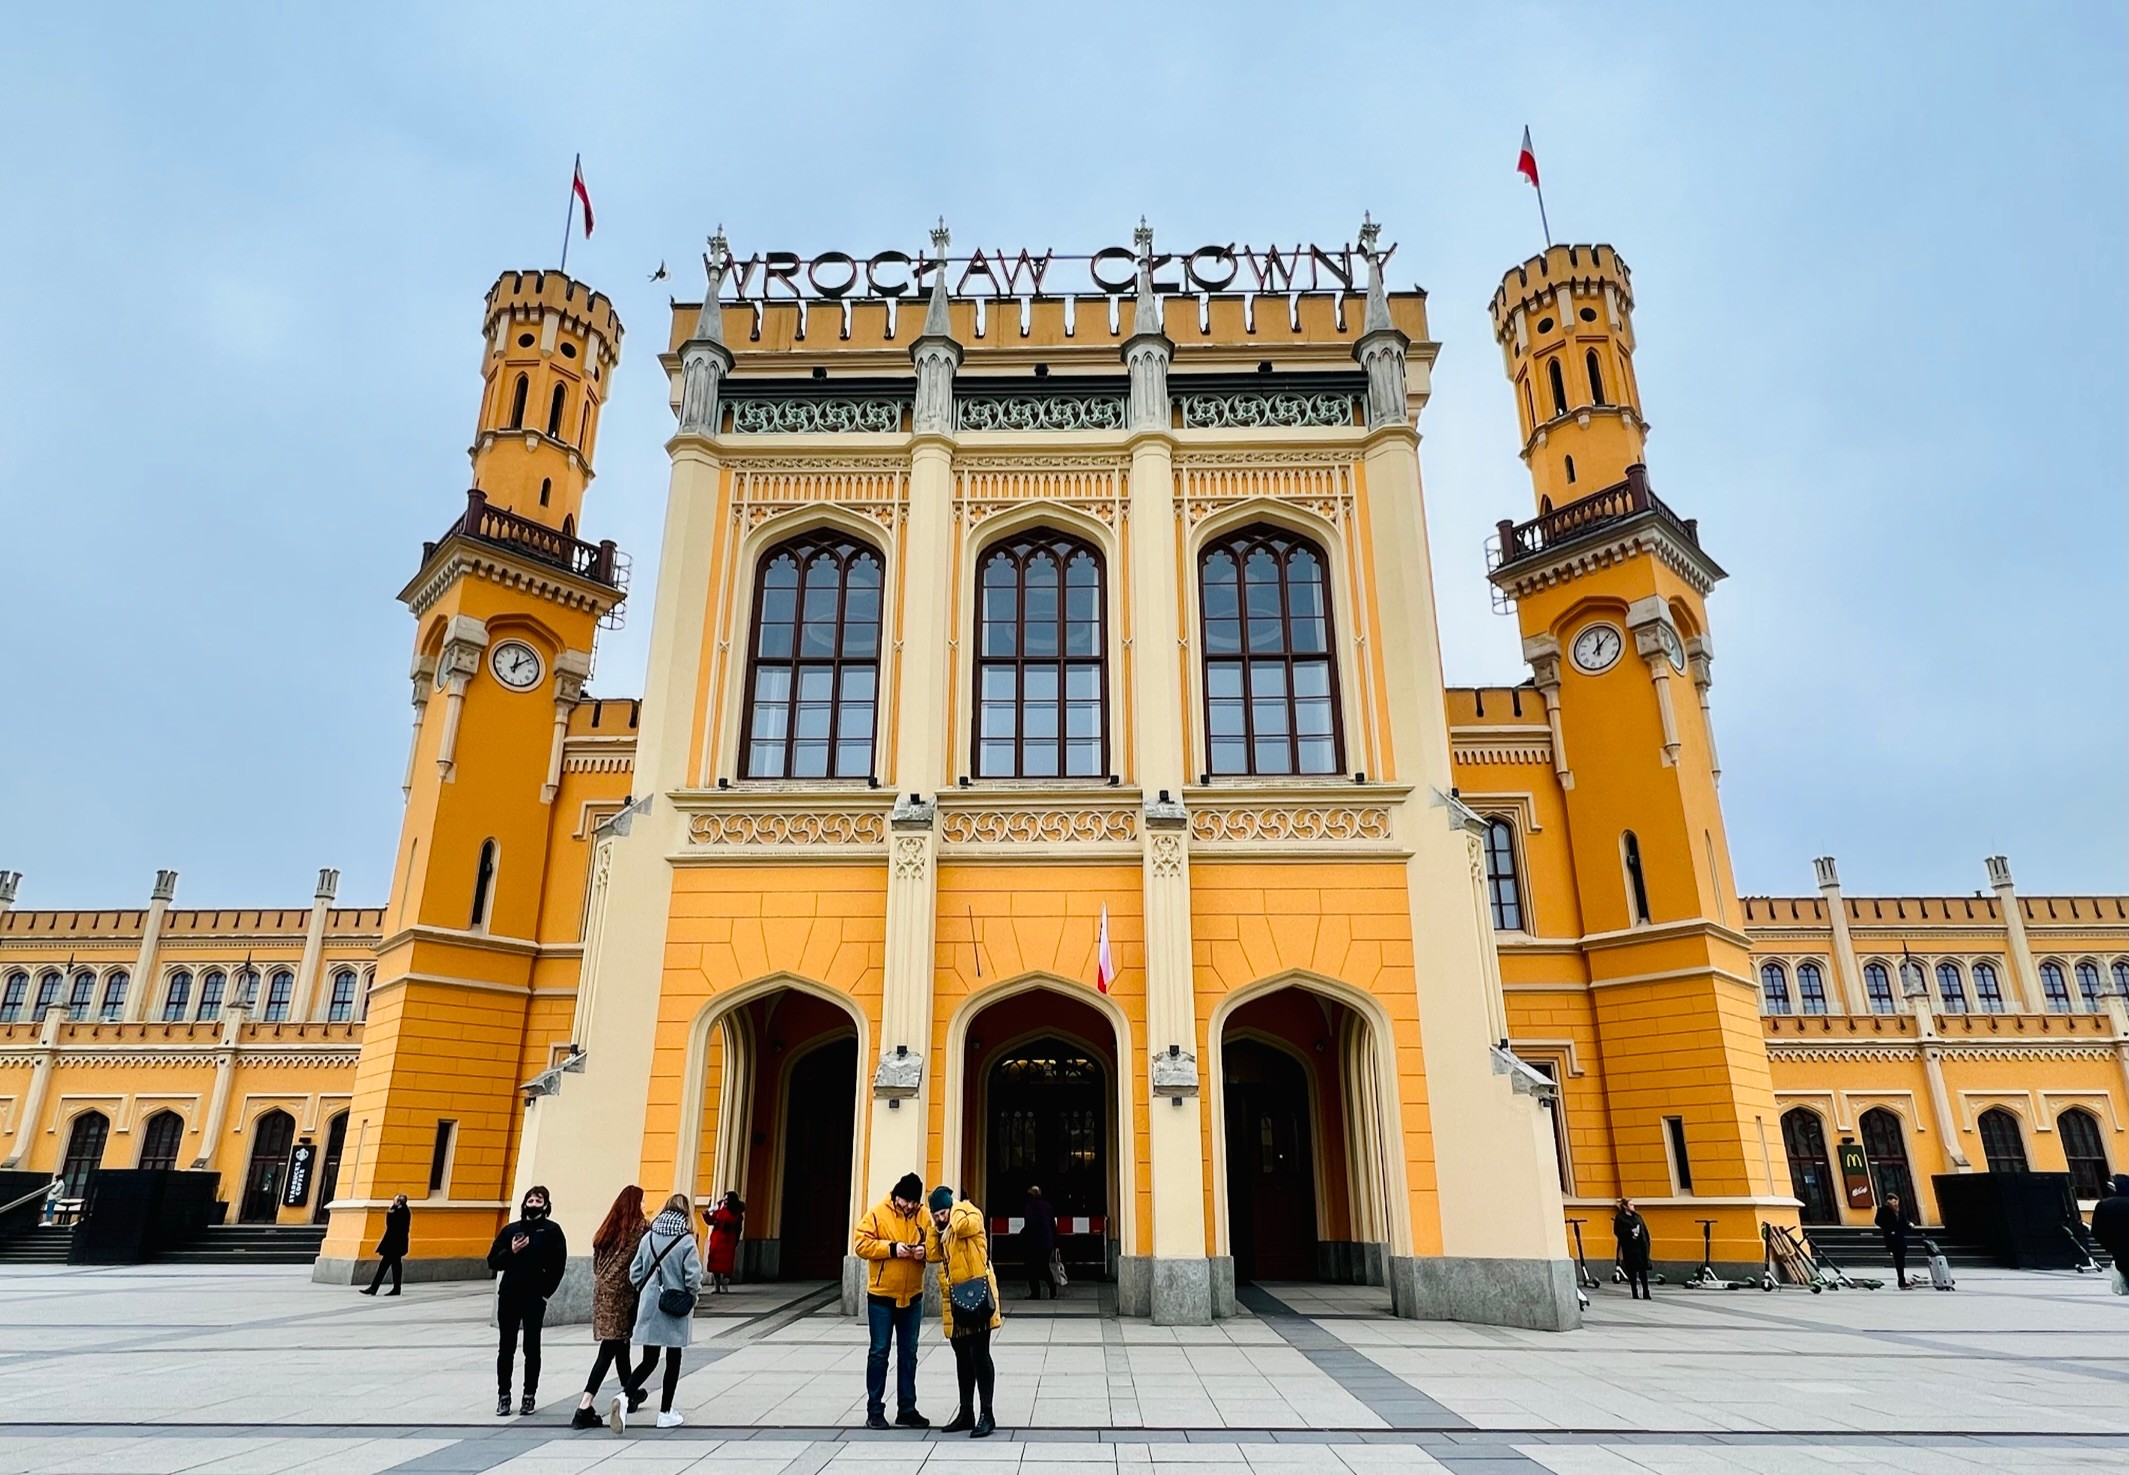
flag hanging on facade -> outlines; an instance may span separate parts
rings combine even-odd
[[[1539,187],[1539,173],[1534,154],[1530,130],[1527,124],[1523,133],[1517,169],[1535,189]]]
[[[577,155],[575,162],[572,187],[573,195],[582,206],[584,232],[587,238],[593,233],[594,223],[593,209],[581,168],[581,156]],[[1527,156],[1527,128],[1526,130],[1526,158]],[[1533,164],[1532,169],[1533,181],[1535,177]]]
[[[1099,992],[1109,995],[1116,972],[1111,949],[1107,909],[1104,903],[1100,916],[1097,951],[1097,970],[1096,985]]]

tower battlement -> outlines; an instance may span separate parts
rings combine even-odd
[[[573,335],[595,341],[601,360],[610,366],[617,361],[624,328],[608,296],[558,271],[540,270],[503,272],[486,295],[482,331],[493,341],[499,320],[536,321],[551,312],[559,316],[561,328]]]
[[[1507,272],[1489,307],[1497,340],[1506,343],[1513,330],[1517,309],[1536,309],[1566,286],[1585,295],[1600,295],[1607,285],[1616,292],[1621,313],[1630,313],[1633,305],[1630,268],[1610,245],[1601,244],[1565,244],[1553,246]]]

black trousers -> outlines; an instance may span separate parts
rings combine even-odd
[[[664,1352],[664,1371],[661,1398],[661,1412],[671,1412],[681,1371],[683,1348],[647,1346],[642,1349],[642,1359],[635,1369],[631,1381],[634,1388],[640,1389],[647,1386],[648,1377],[657,1364],[660,1351]]]
[[[1053,1276],[1050,1251],[1046,1249],[1037,1256],[1031,1252],[1026,1261],[1025,1268],[1031,1299],[1040,1299],[1041,1290],[1046,1287],[1052,1299],[1057,1298],[1058,1292]]]
[[[595,1396],[599,1391],[609,1370],[615,1370],[625,1392],[632,1391],[628,1338],[615,1339],[602,1339],[599,1343],[593,1366],[584,1391]]]
[[[1649,1280],[1650,1272],[1648,1266],[1628,1264],[1624,1267],[1632,1296],[1637,1299],[1652,1299]]]
[[[982,1411],[987,1415],[992,1410],[995,1372],[990,1350],[991,1328],[987,1325],[977,1330],[956,1335],[950,1339],[954,1354],[961,1412],[973,1412],[976,1406],[972,1398],[980,1393]]]
[[[1887,1249],[1893,1261],[1897,1282],[1904,1284],[1906,1279],[1907,1246],[1904,1240],[1887,1240]]]
[[[380,1256],[375,1274],[369,1288],[372,1293],[377,1291],[389,1269],[392,1279],[392,1291],[395,1295],[400,1292],[402,1284],[403,1256],[393,1255],[391,1256]]]
[[[507,1398],[511,1385],[512,1368],[521,1330],[524,1344],[524,1392],[528,1397],[536,1394],[540,1372],[541,1354],[540,1338],[544,1317],[545,1300],[536,1296],[499,1296],[497,1306],[499,1341],[496,1369],[498,1392]]]

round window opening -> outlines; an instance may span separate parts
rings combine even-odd
[[[1582,321],[1589,322],[1595,321],[1597,316],[1595,309],[1588,307],[1580,308],[1579,316]]]
[[[577,355],[577,351],[574,345],[564,341],[560,346],[560,350],[564,357],[574,359]]]
[[[1540,320],[1537,326],[1537,331],[1542,334],[1552,331],[1555,325],[1554,319],[1548,317]]]
[[[535,341],[532,333],[526,332],[519,335],[517,339],[517,345],[521,347],[531,347]]]

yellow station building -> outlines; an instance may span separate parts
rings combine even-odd
[[[307,911],[177,912],[166,871],[146,912],[0,913],[0,1152],[79,1191],[96,1165],[212,1167],[237,1219],[331,1219],[316,1276],[350,1279],[398,1192],[414,1200],[413,1275],[470,1277],[524,1185],[544,1182],[580,1246],[620,1185],[747,1198],[743,1274],[845,1281],[850,1221],[905,1171],[957,1185],[1005,1224],[1037,1181],[1065,1219],[1067,1259],[1113,1281],[1122,1313],[1187,1324],[1231,1313],[1237,1280],[1320,1279],[1382,1285],[1398,1313],[1561,1329],[1577,1323],[1567,1221],[1590,1221],[1592,1258],[1609,1254],[1609,1202],[1628,1193],[1650,1217],[1659,1261],[1726,1266],[1758,1265],[1760,1223],[1868,1221],[1837,1172],[1841,1143],[1864,1145],[1874,1194],[1901,1190],[1933,1219],[1932,1174],[2066,1168],[2087,1192],[2129,1156],[2129,902],[2018,896],[2000,856],[1977,898],[1844,898],[1829,858],[1810,897],[1739,897],[1720,807],[1708,597],[1724,571],[1646,472],[1628,269],[1608,246],[1556,247],[1507,273],[1491,311],[1534,485],[1534,516],[1501,521],[1490,577],[1521,625],[1527,680],[1448,690],[1440,669],[1416,432],[1435,354],[1423,294],[1387,292],[1373,225],[1341,257],[1237,293],[1235,253],[1101,252],[1121,277],[1085,294],[1043,294],[935,236],[928,256],[732,259],[713,238],[706,305],[676,307],[664,354],[677,430],[642,700],[585,692],[597,632],[625,597],[625,559],[582,533],[601,409],[623,336],[607,298],[556,272],[506,272],[487,297],[472,489],[399,595],[416,616],[406,817],[382,910],[335,910],[329,871]],[[295,1138],[320,1146],[319,1194],[284,1207],[278,1168]]]

